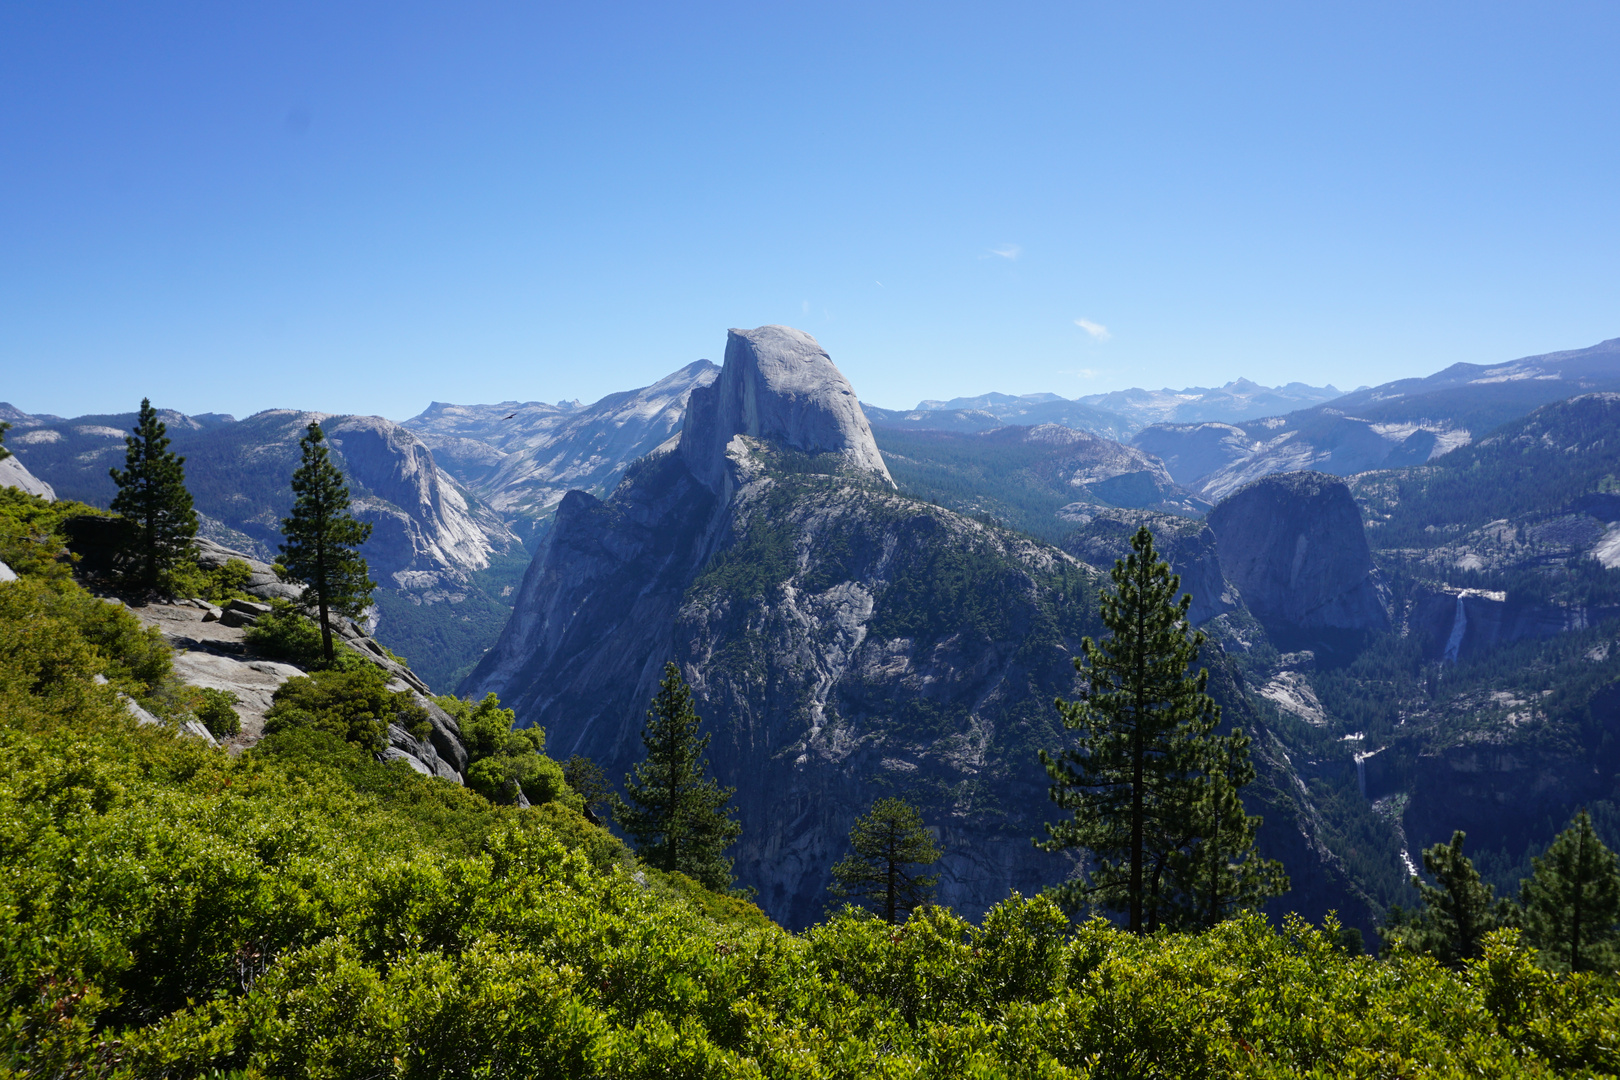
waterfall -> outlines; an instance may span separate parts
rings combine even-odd
[[[1467,622],[1464,595],[1460,593],[1457,598],[1454,622],[1443,653],[1443,660],[1456,664],[1458,655],[1467,627]]]

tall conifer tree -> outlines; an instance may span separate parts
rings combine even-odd
[[[1620,864],[1598,835],[1584,808],[1541,858],[1533,859],[1534,875],[1520,884],[1525,926],[1531,940],[1554,966],[1572,971],[1614,970],[1620,938]]]
[[[124,539],[119,559],[127,583],[144,591],[162,587],[169,572],[188,555],[198,527],[192,499],[185,485],[184,459],[170,451],[166,428],[148,399],[143,399],[132,434],[126,438],[126,468],[109,470],[118,489],[110,507],[124,518]]]
[[[1074,816],[1047,827],[1046,851],[1078,847],[1089,850],[1093,866],[1083,880],[1067,883],[1058,890],[1068,904],[1088,903],[1126,912],[1131,932],[1151,931],[1164,920],[1198,912],[1200,891],[1211,918],[1237,904],[1254,902],[1283,884],[1279,871],[1253,856],[1253,820],[1244,815],[1235,792],[1254,775],[1246,764],[1248,743],[1239,731],[1225,741],[1212,737],[1221,717],[1219,707],[1207,693],[1208,670],[1193,671],[1205,635],[1192,630],[1185,617],[1192,597],[1178,595],[1181,582],[1154,550],[1151,532],[1143,526],[1132,539],[1132,552],[1112,570],[1113,591],[1101,594],[1101,618],[1111,635],[1099,643],[1087,636],[1075,664],[1089,684],[1082,699],[1056,702],[1065,726],[1080,732],[1077,747],[1054,757],[1043,751],[1040,756],[1052,781],[1051,798]]]
[[[615,798],[614,817],[636,842],[638,853],[656,868],[684,873],[714,890],[726,890],[732,885],[732,861],[722,853],[741,834],[741,826],[730,817],[729,801],[736,789],[720,787],[707,773],[703,755],[711,737],[696,733],[701,721],[693,706],[691,691],[673,662],[667,664],[642,734],[648,757],[626,776],[626,798]]]
[[[1203,779],[1190,821],[1194,834],[1169,852],[1168,874],[1172,887],[1166,912],[1180,927],[1205,928],[1215,925],[1238,910],[1257,908],[1267,900],[1288,891],[1289,880],[1280,862],[1260,858],[1255,852],[1255,837],[1262,818],[1246,814],[1239,791],[1254,779],[1256,774],[1250,755],[1250,738],[1236,727],[1226,736],[1209,738]]]
[[[326,662],[335,659],[330,621],[332,612],[358,619],[368,606],[376,584],[369,579],[367,563],[357,550],[371,535],[372,525],[356,520],[350,511],[350,491],[341,471],[331,462],[323,431],[317,422],[311,422],[300,440],[301,463],[290,481],[295,498],[291,515],[280,522],[285,542],[280,547],[281,563],[291,578],[305,583],[304,603],[317,608]]]
[[[849,835],[853,851],[833,867],[832,895],[857,899],[893,925],[913,909],[930,901],[939,876],[919,874],[915,868],[932,865],[942,854],[925,827],[918,810],[900,798],[879,799],[868,813],[858,818]]]
[[[1431,954],[1454,968],[1481,955],[1484,936],[1511,920],[1511,903],[1494,899],[1494,888],[1483,881],[1473,863],[1463,852],[1466,834],[1457,829],[1449,844],[1436,844],[1422,851],[1423,869],[1439,883],[1434,886],[1414,874],[1411,879],[1425,906],[1414,916],[1406,919],[1398,915],[1379,931],[1384,943]]]

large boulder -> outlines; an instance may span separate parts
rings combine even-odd
[[[681,453],[690,471],[714,492],[730,491],[726,451],[734,435],[747,435],[811,454],[840,453],[851,467],[877,474],[893,485],[852,386],[811,335],[788,327],[772,325],[750,330],[729,330],[722,372],[713,383],[692,389],[680,442]]]
[[[1320,472],[1294,472],[1267,476],[1242,488],[1213,509],[1207,518],[1216,538],[1220,566],[1225,578],[1237,587],[1250,611],[1281,642],[1385,629],[1389,626],[1385,589],[1371,557],[1358,507],[1343,480]]]

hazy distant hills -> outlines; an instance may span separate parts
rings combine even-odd
[[[586,407],[577,403],[506,402],[490,405],[457,405],[438,402],[403,424],[431,447],[440,465],[483,499],[520,535],[530,542],[546,529],[556,506],[570,489],[604,494],[614,486],[628,464],[653,450],[678,430],[692,389],[712,382],[720,368],[706,360],[696,360],[647,387],[611,394]]]
[[[1465,445],[1489,431],[1546,404],[1589,391],[1620,389],[1620,339],[1611,339],[1589,348],[1538,355],[1495,365],[1458,364],[1425,378],[1403,379],[1343,395],[1328,404],[1255,420],[1153,425],[1134,434],[1131,444],[1162,459],[1173,479],[1216,501],[1257,478],[1279,472],[1308,469],[1346,476],[1372,469],[1418,464]]]
[[[984,403],[984,407],[947,407],[948,403],[925,402],[914,410],[890,410],[862,403],[863,411],[873,427],[970,433],[983,432],[1010,425],[1037,426],[1043,424],[1057,424],[1115,440],[1127,438],[1136,426],[1121,415],[1046,394],[1029,395],[1018,398],[1000,394],[990,394],[972,399],[955,399]]]
[[[1051,392],[1014,395],[993,392],[973,397],[921,401],[914,410],[890,410],[862,404],[873,426],[969,432],[986,431],[999,426],[1057,424],[1120,441],[1146,425],[1168,422],[1237,421],[1304,408],[1340,397],[1340,391],[1331,386],[1315,387],[1296,382],[1269,388],[1243,378],[1217,388],[1195,387],[1154,390],[1135,388],[1069,400]]]

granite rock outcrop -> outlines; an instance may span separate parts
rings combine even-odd
[[[809,454],[837,454],[853,469],[874,474],[893,484],[852,387],[812,336],[788,327],[771,324],[754,330],[729,330],[724,364],[717,380],[691,391],[678,449],[689,470],[711,490],[722,494],[728,478],[728,447],[736,435],[760,439]]]
[[[1225,578],[1237,587],[1250,611],[1281,644],[1333,632],[1361,633],[1389,628],[1386,590],[1372,560],[1359,510],[1343,480],[1322,473],[1298,472],[1272,475],[1249,484],[1216,506],[1208,516]]]

